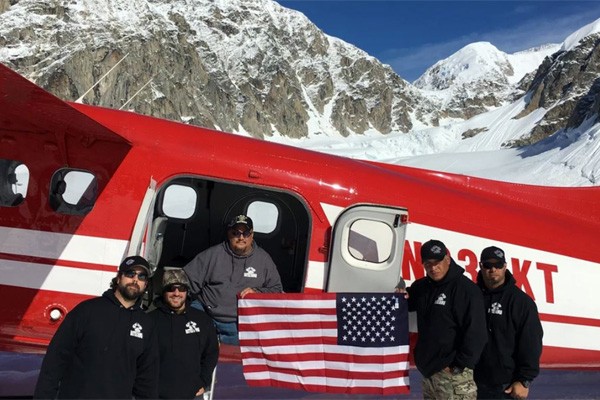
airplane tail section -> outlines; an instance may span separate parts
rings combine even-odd
[[[4,65],[0,63],[0,122],[4,137],[16,132],[26,132],[42,134],[47,133],[53,133],[55,137],[78,136],[78,140],[91,142],[95,140],[109,141],[118,143],[127,144],[126,140],[74,108],[66,102],[58,98],[21,76]]]

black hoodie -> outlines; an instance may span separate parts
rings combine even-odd
[[[463,275],[464,269],[459,266],[451,259],[449,269],[445,277],[438,283],[427,277],[416,280],[407,290],[409,294],[408,303],[409,311],[417,311],[418,339],[414,350],[415,364],[424,377],[428,378],[445,367],[452,366],[474,369],[475,365],[479,358],[487,339],[485,324],[485,316],[481,292],[473,282]]]
[[[475,382],[489,385],[508,384],[516,381],[533,380],[539,373],[539,360],[541,355],[543,332],[535,302],[525,293],[516,287],[516,282],[511,272],[507,270],[504,284],[496,289],[490,290],[485,287],[480,271],[476,282],[483,292],[485,307],[487,314],[488,342],[475,369]]]
[[[210,389],[213,371],[218,361],[219,349],[216,329],[211,318],[204,312],[191,307],[188,302],[183,313],[178,314],[170,309],[161,298],[157,298],[155,304],[157,308],[150,313],[157,326],[160,356],[159,398],[193,399],[200,388],[204,387],[206,391]]]
[[[107,290],[102,296],[82,302],[69,312],[55,334],[50,343],[43,361],[33,398],[90,398],[101,399],[148,398],[156,398],[158,394],[158,357],[156,337],[153,322],[140,306],[141,301],[126,309],[115,296],[113,290]]]

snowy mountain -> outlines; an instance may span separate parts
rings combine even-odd
[[[523,90],[516,85],[529,73],[536,70],[545,57],[559,50],[560,45],[548,45],[510,55],[500,51],[489,42],[477,42],[466,46],[447,58],[438,62],[427,70],[421,77],[414,82],[415,86],[422,90],[430,97],[437,99],[440,108],[447,116],[465,119],[472,117],[505,104],[524,94]]]
[[[320,134],[332,134],[338,137],[371,130],[379,132],[408,131],[413,127],[414,113],[421,124],[429,125],[433,107],[418,91],[380,62],[359,49],[323,33],[301,13],[287,9],[270,0],[193,0],[174,0],[167,2],[152,0],[83,0],[47,3],[41,0],[21,0],[0,14],[0,35],[3,39],[0,60],[65,99],[77,100],[100,77],[126,55],[122,65],[85,98],[83,102],[119,108],[149,81],[150,85],[128,103],[128,108],[138,112],[213,128],[260,137],[274,135],[297,137]]]
[[[301,13],[284,8],[272,0],[79,0],[48,2],[40,0],[0,0],[0,61],[64,99],[117,108],[123,107],[140,113],[348,156],[428,167],[427,154],[469,152],[460,156],[463,160],[485,151],[487,163],[500,170],[502,164],[493,160],[489,152],[511,152],[516,159],[550,159],[572,179],[541,180],[540,175],[523,173],[511,178],[499,172],[488,176],[524,182],[569,185],[597,185],[599,166],[589,163],[600,156],[593,152],[598,111],[599,39],[598,20],[574,33],[561,44],[544,46],[515,54],[505,54],[489,43],[473,43],[434,65],[412,86],[390,68],[356,47],[323,33]],[[455,156],[453,161],[434,163],[432,167],[464,173]],[[97,85],[92,85],[118,63],[114,71]],[[587,140],[588,146],[579,152],[572,147]],[[585,168],[573,161],[591,157]],[[470,162],[469,173],[477,174],[474,162]]]

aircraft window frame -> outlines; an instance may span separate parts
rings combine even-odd
[[[163,215],[169,218],[181,220],[187,220],[191,218],[195,215],[196,211],[198,198],[198,194],[194,188],[190,186],[182,184],[176,183],[172,183],[166,187],[161,195],[161,200],[160,207]],[[192,202],[191,198],[185,201],[185,205],[192,204],[191,213],[187,214],[172,214],[173,210],[171,205],[167,204],[167,207],[165,207],[166,200],[168,201],[171,195],[169,194],[172,190],[179,188],[184,191],[188,191],[193,194],[194,197]],[[182,193],[172,195],[178,200],[174,203],[181,203],[181,199]]]
[[[23,203],[26,197],[30,179],[29,169],[26,164],[18,160],[0,159],[0,206],[5,207],[16,207]]]
[[[365,269],[369,269],[380,270],[392,256],[392,252],[394,249],[394,242],[395,234],[393,228],[383,221],[360,218],[351,223],[348,229],[348,235],[347,240],[342,252],[343,257],[348,264]],[[364,224],[365,226],[357,226],[357,224]]]
[[[89,170],[70,168],[62,168],[54,172],[50,184],[49,204],[51,208],[58,213],[73,215],[84,215],[90,212],[97,201],[99,192],[98,187],[98,180],[95,174]]]

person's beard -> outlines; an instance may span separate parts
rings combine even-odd
[[[136,301],[142,293],[140,286],[137,283],[133,282],[127,285],[119,283],[117,289],[123,298],[129,301]]]

